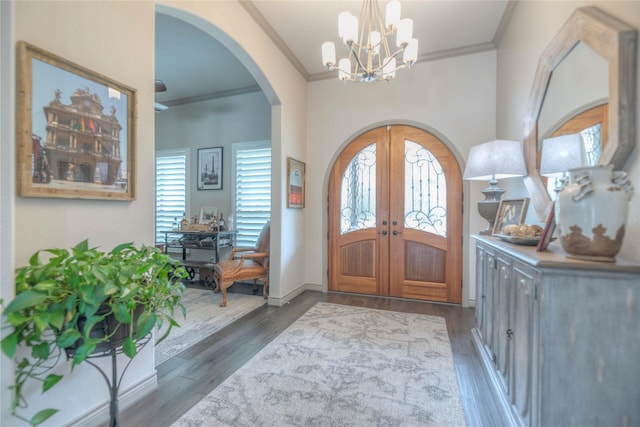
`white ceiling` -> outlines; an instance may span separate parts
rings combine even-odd
[[[169,90],[156,96],[157,101],[170,105],[174,105],[258,90],[257,84],[250,74],[229,51],[209,35],[179,19],[156,13],[156,78],[163,80]],[[419,41],[419,62],[455,55],[494,49],[514,3],[507,0],[401,0],[403,18],[411,18],[414,22],[414,35]],[[326,41],[333,41],[336,45],[337,56],[341,57],[341,51],[344,47],[337,35],[337,15],[346,9],[358,17],[363,1],[347,0],[324,1],[312,0],[253,0],[240,3],[256,19],[307,80],[311,81],[326,78],[337,78],[336,72],[328,72],[321,62],[321,44]],[[380,6],[383,13],[386,2],[381,1]]]

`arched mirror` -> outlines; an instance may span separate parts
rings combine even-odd
[[[543,138],[569,131],[564,125],[592,108],[606,105],[607,119],[600,129],[604,132],[598,164],[610,164],[618,169],[622,167],[635,144],[636,45],[637,33],[635,29],[593,7],[584,7],[575,10],[540,57],[525,115],[524,132],[525,157],[527,162],[528,175],[524,180],[530,195],[532,203],[541,221],[546,219],[552,205],[552,199],[539,173],[540,150]]]

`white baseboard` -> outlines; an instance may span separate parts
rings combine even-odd
[[[278,306],[282,306],[286,304],[294,298],[306,290],[322,292],[325,292],[323,285],[311,284],[304,284],[290,292],[286,295],[280,298],[269,296],[268,299],[268,305]]]
[[[121,391],[119,398],[119,409],[120,413],[158,388],[157,377],[157,372],[155,371],[151,375],[141,380],[127,389]],[[81,414],[67,424],[68,427],[91,427],[108,425],[110,418],[110,401],[105,402],[92,408]]]

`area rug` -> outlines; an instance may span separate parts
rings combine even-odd
[[[465,426],[465,420],[444,317],[431,316],[370,309],[319,302],[248,362],[172,425],[176,427],[197,426]]]
[[[255,309],[265,304],[266,300],[260,295],[251,295],[235,293],[228,293],[228,300],[227,307],[220,307],[219,304],[222,298],[222,293],[215,293],[209,289],[186,288],[181,300],[187,309],[186,320],[180,312],[174,317],[182,327],[174,327],[169,336],[155,347],[156,366],[160,364],[227,325]]]

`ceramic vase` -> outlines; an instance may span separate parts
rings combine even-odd
[[[588,260],[613,262],[622,245],[628,213],[628,203],[633,193],[633,188],[625,172],[613,171],[611,166],[594,166],[570,169],[568,180],[557,195],[555,212],[559,239],[568,257]]]

